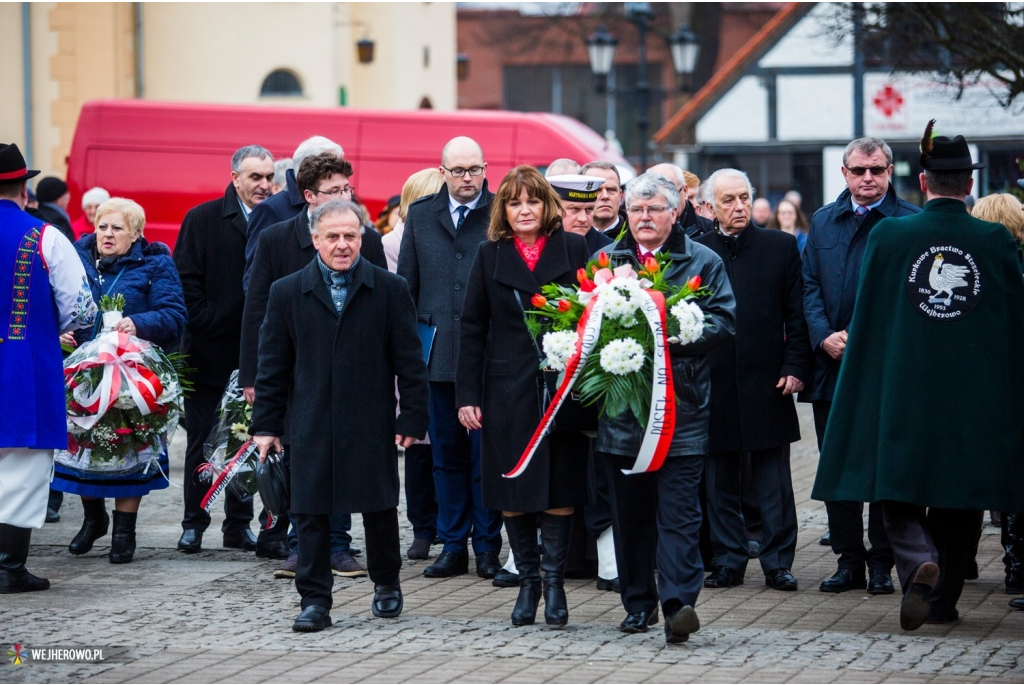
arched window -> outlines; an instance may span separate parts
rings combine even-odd
[[[278,69],[271,72],[264,80],[262,84],[260,93],[261,97],[294,97],[303,95],[302,86],[297,76],[291,71],[282,69]]]

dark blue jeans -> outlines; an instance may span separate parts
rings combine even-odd
[[[479,431],[468,431],[458,422],[454,383],[430,382],[430,425],[429,432],[433,457],[433,472],[438,513],[437,518],[437,533],[444,543],[443,552],[462,553],[467,551],[468,540],[471,535],[474,553],[478,555],[488,551],[499,552],[501,547],[500,533],[502,521],[500,513],[486,509],[482,502],[481,471],[481,444]]]
[[[435,496],[435,489],[433,471],[433,457],[431,445],[415,444],[405,449],[404,456],[405,488],[407,507],[407,517],[413,528],[414,538],[433,541],[437,534],[438,505]]]

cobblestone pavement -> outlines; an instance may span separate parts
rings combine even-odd
[[[665,646],[661,626],[644,635],[623,635],[614,629],[624,615],[616,594],[596,591],[593,581],[566,581],[572,622],[566,629],[512,628],[508,620],[517,591],[497,588],[473,575],[435,581],[421,576],[426,562],[406,562],[402,577],[406,609],[398,620],[375,619],[370,612],[371,582],[336,578],[333,628],[317,634],[294,634],[289,628],[298,610],[298,597],[291,582],[271,578],[277,563],[257,560],[254,555],[220,548],[219,518],[206,534],[203,553],[187,557],[174,550],[179,531],[181,491],[173,487],[147,496],[140,511],[138,552],[133,564],[112,567],[106,559],[108,536],[88,555],[73,558],[65,548],[81,522],[80,500],[68,496],[59,521],[34,534],[30,568],[53,582],[50,592],[0,597],[0,642],[5,651],[15,642],[34,647],[92,646],[115,658],[101,664],[0,664],[0,682],[696,682],[1020,682],[1024,677],[1024,614],[1010,612],[1003,589],[998,531],[987,526],[979,552],[981,579],[968,583],[959,606],[962,620],[951,626],[926,626],[910,635],[898,628],[898,595],[873,597],[857,592],[835,595],[818,592],[817,584],[834,570],[834,556],[817,542],[826,527],[823,505],[808,499],[817,461],[809,410],[800,407],[805,439],[794,447],[791,461],[801,527],[795,569],[801,590],[790,594],[765,589],[756,561],[751,561],[743,587],[704,591],[696,607],[704,627],[684,645]],[[172,451],[172,480],[181,483],[184,435],[180,433]],[[403,549],[412,539],[411,529],[403,519]],[[353,534],[359,544],[363,532],[357,515]]]

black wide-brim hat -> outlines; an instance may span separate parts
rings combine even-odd
[[[928,123],[921,144],[921,153],[920,162],[923,169],[933,171],[949,171],[972,170],[985,168],[987,164],[973,162],[967,142],[961,134],[952,138],[944,136],[938,136],[932,137],[932,130],[935,123],[934,119]]]
[[[13,144],[0,144],[0,183],[7,183],[25,180],[36,176],[41,172],[38,170],[31,170],[27,168],[27,164],[25,159],[17,145]]]

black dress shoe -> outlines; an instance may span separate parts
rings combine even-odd
[[[255,551],[257,547],[257,538],[248,527],[243,529],[224,533],[223,540],[223,547],[231,549],[240,549],[244,551]]]
[[[434,563],[424,569],[423,576],[434,578],[442,578],[455,576],[464,574],[468,572],[468,553],[442,552]]]
[[[494,578],[497,572],[502,569],[502,565],[496,552],[488,551],[476,556],[476,576],[483,578]]]
[[[610,580],[599,577],[597,578],[596,585],[597,590],[602,591],[612,591],[620,594],[620,585],[618,577]]]
[[[519,587],[520,581],[520,577],[517,573],[513,573],[501,567],[494,576],[491,584],[496,587]]]
[[[924,624],[931,612],[930,597],[934,588],[938,582],[940,574],[939,566],[932,562],[924,562],[915,571],[911,579],[909,588],[905,593],[900,606],[900,624],[902,629],[912,631]]]
[[[789,569],[783,568],[777,568],[767,573],[765,583],[770,588],[782,591],[796,591],[798,585],[797,580],[792,574]]]
[[[827,531],[819,540],[819,545],[824,546],[831,546],[830,531]]]
[[[867,586],[868,593],[873,595],[886,594],[893,594],[895,590],[890,572],[880,569],[875,569],[868,572],[870,576]]]
[[[182,534],[177,544],[178,550],[188,554],[199,553],[202,549],[202,540],[203,532],[196,529],[186,529]]]
[[[703,584],[704,588],[727,588],[742,585],[744,581],[743,575],[739,573],[727,566],[720,566],[704,579]]]
[[[656,606],[653,611],[649,613],[644,611],[629,614],[620,624],[619,629],[622,632],[631,634],[648,632],[649,626],[656,625],[659,619],[658,609]]]
[[[1012,609],[1017,610],[1024,611],[1024,598],[1015,598],[1010,600],[1008,604]]]
[[[943,609],[932,606],[932,607],[925,621],[926,624],[943,624],[954,623],[959,620],[959,613],[957,609]]]
[[[403,596],[399,585],[375,585],[373,598],[371,608],[374,615],[381,618],[397,618],[401,613],[404,605]]]
[[[280,560],[286,560],[290,555],[291,551],[287,541],[277,541],[266,543],[262,543],[257,540],[255,554],[257,558]]]
[[[867,587],[867,583],[863,573],[855,574],[852,570],[844,568],[839,568],[832,576],[821,583],[819,587],[819,591],[831,593],[840,593],[855,589],[863,589]]]
[[[415,538],[407,551],[407,558],[414,560],[424,560],[428,558],[431,545],[431,541],[426,539]]]
[[[61,519],[59,512],[51,507],[47,507],[46,511],[45,522],[48,523],[52,523],[59,522]]]
[[[690,634],[696,632],[700,629],[700,623],[697,614],[692,606],[685,606],[670,616],[666,616],[665,628],[666,644],[676,644],[686,642]]]
[[[297,632],[316,632],[321,631],[332,625],[332,621],[329,615],[329,610],[325,607],[317,605],[312,605],[302,610],[293,625],[293,630]]]

